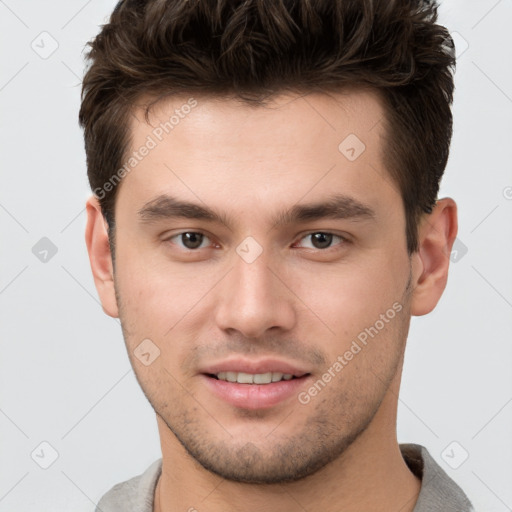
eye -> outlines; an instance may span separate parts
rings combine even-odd
[[[167,239],[167,241],[171,241],[174,239],[176,239],[184,245],[180,246],[185,249],[190,250],[200,249],[203,241],[210,239],[202,233],[198,232],[181,232]],[[172,242],[179,246],[181,243]]]
[[[211,241],[208,236],[200,232],[187,231],[185,232],[177,233],[166,240],[186,250],[191,251],[203,248],[208,247],[208,241]],[[338,246],[350,241],[342,236],[327,232],[312,232],[304,236],[299,240],[306,240],[309,236],[311,239],[311,244],[308,246],[302,246],[306,248],[324,250],[333,247],[333,243],[337,238],[339,241]],[[205,241],[207,245],[203,245]]]
[[[307,239],[308,237],[312,237],[311,239],[312,245],[305,248],[320,249],[330,249],[333,239],[338,239],[342,242],[336,245],[342,245],[349,240],[339,235],[327,232],[313,232],[304,236],[301,240]]]

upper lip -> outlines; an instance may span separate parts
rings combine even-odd
[[[308,372],[300,367],[285,361],[274,359],[268,359],[253,360],[237,358],[222,361],[210,365],[204,368],[200,373],[207,374],[216,374],[222,372],[228,372],[256,374],[262,374],[270,372],[279,372],[285,374],[290,374],[296,377],[305,376]]]

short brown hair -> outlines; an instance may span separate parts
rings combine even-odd
[[[238,98],[251,105],[264,105],[266,98],[282,93],[334,92],[353,87],[368,87],[379,92],[385,108],[384,164],[402,196],[406,220],[407,248],[410,254],[418,250],[417,227],[422,214],[431,212],[437,197],[440,181],[447,163],[452,132],[453,71],[455,67],[454,46],[447,29],[437,24],[437,2],[427,0],[121,0],[100,32],[89,44],[88,69],[84,77],[79,121],[84,130],[89,182],[93,191],[100,189],[104,192],[99,199],[105,217],[112,227],[117,186],[110,187],[107,194],[102,187],[119,171],[130,142],[129,117],[136,101],[149,97],[153,102],[177,94],[211,95]]]

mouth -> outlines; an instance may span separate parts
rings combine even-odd
[[[251,373],[228,371],[223,371],[215,374],[205,374],[209,377],[215,379],[232,383],[265,385],[277,382],[293,380],[301,378],[308,374],[296,375],[288,373],[276,372],[271,372],[251,374]]]
[[[280,371],[270,371],[255,373],[236,371],[219,371],[199,374],[212,398],[218,398],[224,403],[238,409],[253,410],[261,410],[268,409],[278,406],[285,406],[286,402],[298,397],[299,392],[307,386],[312,377],[311,373],[306,373],[299,371],[295,373],[284,373]]]

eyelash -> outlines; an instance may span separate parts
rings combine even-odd
[[[340,239],[341,242],[334,246],[330,246],[324,249],[320,249],[312,247],[306,248],[307,249],[314,250],[322,252],[326,252],[339,246],[345,245],[346,243],[350,243],[349,239],[341,235],[334,233],[326,231],[312,231],[303,235],[302,235],[299,241],[311,235],[320,233],[326,235],[331,235]],[[171,242],[171,240],[184,234],[187,233],[199,234],[209,239],[208,235],[202,232],[198,231],[184,231],[177,233],[168,238],[163,241],[167,242]],[[186,252],[197,252],[201,249],[204,249],[204,247],[199,247],[195,249],[190,249],[183,247]]]

